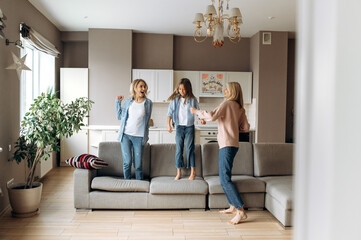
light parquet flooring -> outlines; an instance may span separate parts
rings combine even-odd
[[[292,230],[285,230],[277,220],[267,211],[247,211],[248,217],[246,222],[234,226],[226,223],[233,216],[221,214],[214,210],[208,211],[168,210],[97,210],[90,212],[76,212],[73,206],[73,168],[67,167],[60,167],[52,170],[43,180],[43,192],[39,215],[31,218],[12,218],[9,210],[0,217],[0,240],[7,240],[133,240],[154,239],[161,240],[225,240],[238,239],[245,240],[292,239]]]

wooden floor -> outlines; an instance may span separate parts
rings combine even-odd
[[[186,210],[160,211],[151,210],[147,211],[132,211],[116,210],[85,212],[76,212],[73,206],[73,168],[67,167],[61,167],[52,170],[44,179],[43,194],[40,209],[40,214],[34,217],[19,219],[11,217],[10,210],[6,211],[0,219],[0,240],[7,240],[24,239],[31,240],[52,240],[56,239],[67,240],[102,240],[119,239],[123,240],[138,239],[162,239],[177,240],[206,239],[212,240],[241,239],[245,240],[258,239],[292,239],[292,230],[284,230],[280,223],[267,211],[246,211],[249,217],[247,221],[235,226],[227,224],[232,215],[223,215],[215,211],[190,211]]]

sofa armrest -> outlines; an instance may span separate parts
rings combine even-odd
[[[89,208],[89,196],[91,188],[91,183],[92,179],[96,176],[96,170],[82,169],[76,169],[74,172],[74,207],[77,208],[82,208],[86,209]]]

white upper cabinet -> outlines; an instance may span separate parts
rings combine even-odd
[[[156,95],[155,102],[162,102],[166,103],[169,96],[172,94],[173,90],[173,70],[156,70]]]
[[[227,82],[236,82],[240,83],[242,89],[244,104],[251,104],[252,102],[252,72],[226,72],[226,78]]]
[[[167,98],[172,94],[173,90],[173,70],[162,70],[142,69],[133,69],[133,75],[132,80],[139,79],[139,78],[145,80],[148,86],[148,98],[154,102],[163,103],[167,102]]]
[[[176,132],[175,130],[171,133],[170,133],[167,131],[159,131],[159,143],[166,143],[170,144],[172,143],[176,143],[175,136],[176,136]]]
[[[174,88],[177,86],[182,78],[188,78],[190,81],[192,85],[192,90],[194,95],[197,99],[199,102],[199,88],[200,84],[199,75],[199,71],[174,71]]]
[[[155,82],[156,74],[154,70],[147,70],[137,69],[133,69],[132,80],[138,79],[142,79],[145,80],[148,86],[148,93],[147,97],[153,101],[154,103],[155,97],[155,92],[154,88],[155,86]]]

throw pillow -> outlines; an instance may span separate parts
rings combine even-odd
[[[75,156],[66,160],[65,162],[69,165],[77,168],[92,169],[101,169],[102,167],[106,167],[109,165],[106,162],[98,158],[97,156],[88,154],[81,154],[83,155]]]

